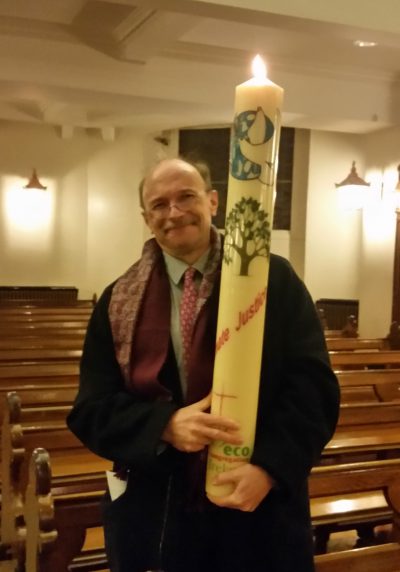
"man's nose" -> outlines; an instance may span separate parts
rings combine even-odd
[[[178,204],[174,202],[172,202],[169,204],[169,208],[168,215],[171,217],[184,215],[184,211],[183,210],[179,208]]]

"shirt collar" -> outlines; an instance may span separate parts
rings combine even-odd
[[[164,260],[166,265],[167,273],[169,277],[175,285],[179,284],[186,269],[192,266],[199,272],[203,275],[210,251],[208,248],[205,253],[191,265],[189,265],[185,262],[172,256],[167,253],[163,251]]]

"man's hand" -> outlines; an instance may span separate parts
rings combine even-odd
[[[247,463],[236,468],[220,474],[215,478],[213,484],[220,485],[232,484],[234,488],[231,494],[219,497],[208,495],[209,500],[215,504],[221,507],[231,508],[248,512],[254,511],[260,503],[270,491],[275,483],[268,473],[263,468]]]
[[[211,401],[211,394],[203,399],[191,405],[178,409],[171,417],[162,435],[162,440],[170,444],[177,449],[184,452],[196,452],[201,450],[215,440],[222,440],[228,443],[240,445],[242,440],[239,434],[239,424],[231,419],[204,412],[210,407]]]

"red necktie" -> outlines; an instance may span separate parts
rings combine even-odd
[[[184,370],[187,375],[190,354],[192,333],[194,324],[196,305],[198,294],[195,283],[194,278],[196,271],[194,267],[188,267],[184,274],[184,280],[182,296],[180,306],[180,326],[182,339],[183,357],[183,362]]]

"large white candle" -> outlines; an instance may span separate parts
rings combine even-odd
[[[242,446],[233,446],[221,441],[215,442],[209,447],[207,469],[206,490],[209,497],[229,494],[230,486],[213,486],[213,480],[218,473],[235,468],[240,463],[249,461],[254,445],[265,316],[266,294],[269,266],[269,257],[277,167],[283,89],[267,79],[263,61],[258,55],[253,62],[254,78],[236,87],[234,124],[231,145],[230,169],[228,186],[225,237],[217,331],[216,352],[213,381],[211,412],[233,418],[240,423],[243,442]]]

